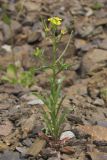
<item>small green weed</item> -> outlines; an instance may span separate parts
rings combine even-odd
[[[99,10],[103,8],[104,6],[102,3],[98,2],[94,3],[94,5],[92,7],[93,10]]]
[[[103,88],[100,90],[100,94],[102,98],[106,101],[107,101],[107,87],[104,88]]]
[[[13,64],[9,64],[7,68],[6,75],[5,74],[2,78],[2,81],[4,81],[8,82],[12,84],[18,84],[24,86],[22,87],[27,87],[27,88],[31,86],[34,82],[34,70],[32,69],[27,70],[29,71],[24,71],[20,68],[17,67]]]

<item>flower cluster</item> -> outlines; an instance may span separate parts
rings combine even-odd
[[[52,24],[57,26],[61,25],[61,23],[62,19],[58,17],[51,17],[53,18],[49,18],[48,21]]]

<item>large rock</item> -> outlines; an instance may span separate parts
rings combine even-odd
[[[90,74],[91,74],[103,69],[106,65],[107,57],[107,51],[99,49],[94,49],[94,50],[87,52],[85,56],[84,56],[82,61],[81,64],[81,70],[82,74],[87,74],[85,73]]]

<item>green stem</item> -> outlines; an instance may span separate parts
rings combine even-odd
[[[57,125],[56,121],[57,123],[56,117],[57,119],[56,114],[56,96],[57,86],[56,71],[56,58],[57,44],[55,35],[54,34],[52,40],[53,44],[52,57],[53,55],[52,62],[52,84],[53,82],[52,86],[52,90],[53,94],[52,92],[53,106],[53,112],[52,110],[53,114],[52,112],[53,116],[54,114],[55,120],[52,121],[53,131],[53,136],[56,140],[57,138]]]
[[[63,57],[67,50],[69,46],[72,36],[73,32],[71,32],[68,42],[64,50],[57,60],[56,59],[56,63],[58,63],[62,57]]]
[[[11,37],[11,43],[12,55],[12,62],[15,66],[15,57],[14,48],[13,50],[14,46],[14,42],[13,38],[14,36],[13,31],[11,27],[11,25],[8,27],[10,27]]]

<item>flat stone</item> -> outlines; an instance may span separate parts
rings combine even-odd
[[[24,120],[21,125],[21,127],[25,137],[26,137],[29,132],[33,130],[31,129],[33,129],[35,125],[36,115],[34,114],[32,114],[29,118]]]
[[[4,143],[1,141],[0,142],[0,151],[3,151],[9,147]]]
[[[107,158],[107,153],[96,151],[98,152],[91,152],[87,154],[91,157],[92,160],[106,160]]]
[[[11,32],[9,26],[5,23],[1,21],[0,24],[0,29],[2,30],[4,37],[3,37],[5,42],[6,42],[11,39],[11,35],[12,37]]]
[[[36,42],[40,42],[42,40],[42,36],[41,32],[32,32],[32,33],[28,35],[28,40],[27,40],[29,44],[32,44]]]
[[[87,44],[85,40],[81,39],[75,39],[75,43],[76,49],[80,49],[86,45]]]
[[[95,29],[93,25],[89,24],[91,25],[88,24],[84,26],[82,25],[78,26],[77,31],[77,32],[82,38],[85,37],[86,37],[92,34],[94,30]]]
[[[47,160],[58,160],[58,157],[52,157]]]
[[[16,150],[23,155],[25,155],[27,151],[27,148],[23,147],[16,147]]]
[[[37,138],[39,139],[36,139],[34,143],[32,145],[28,150],[27,153],[28,155],[37,156],[40,152],[45,146],[46,145],[46,141],[42,139]]]
[[[87,125],[83,125],[85,126],[80,125],[80,126],[75,127],[81,132],[86,134],[91,135],[91,136],[93,140],[102,141],[107,141],[107,128],[105,127],[100,126],[96,125],[95,126]]]
[[[14,32],[17,33],[21,32],[22,27],[20,23],[18,21],[12,20],[11,23],[11,27]]]
[[[6,44],[1,47],[2,48],[6,50],[6,51],[11,53],[12,51],[11,46],[10,45],[6,45]]]
[[[3,42],[3,34],[0,30],[0,42]]]
[[[31,1],[26,1],[26,3],[24,3],[24,5],[28,12],[35,11],[40,11],[40,3],[30,2]]]
[[[91,51],[87,52],[83,58],[81,65],[81,67],[80,67],[82,72],[89,74],[94,73],[95,73],[100,70],[104,67],[106,66],[107,56],[107,51],[99,49],[94,49]]]
[[[26,104],[31,105],[38,105],[36,104],[43,105],[44,104],[42,100],[38,99],[37,99],[30,101]]]
[[[4,152],[1,156],[1,160],[21,160],[19,156],[19,153],[7,150],[8,151],[4,151]]]
[[[105,104],[103,99],[97,98],[94,102],[95,105],[100,106],[104,106],[104,104]]]
[[[104,127],[106,127],[107,129],[107,121],[97,121],[97,125]]]
[[[72,86],[68,87],[70,88],[65,88],[65,93],[66,91],[67,96],[72,97],[76,95],[87,95],[87,85],[86,87],[85,83],[79,83],[77,84],[76,84]]]
[[[60,137],[60,140],[68,139],[68,140],[73,138],[74,137],[75,137],[74,133],[70,131],[66,131],[62,133]]]
[[[107,39],[104,39],[103,41],[98,44],[99,48],[107,50]]]
[[[3,125],[2,123],[0,126],[0,135],[5,136],[9,135],[12,131],[13,127],[13,124],[9,121],[5,121]]]
[[[23,144],[27,146],[28,147],[30,147],[32,145],[32,141],[28,138],[24,140],[23,139]]]

